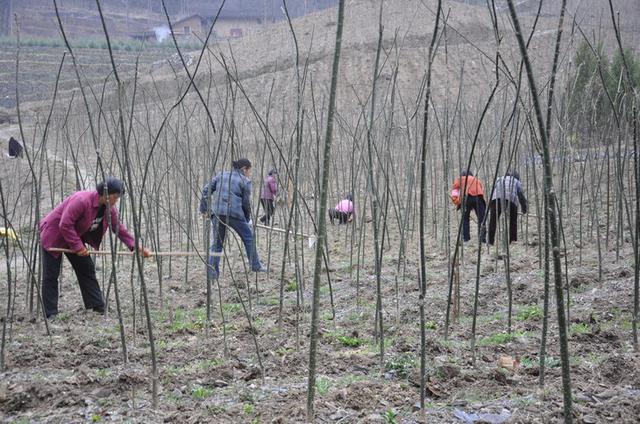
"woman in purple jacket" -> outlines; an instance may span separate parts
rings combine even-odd
[[[268,174],[264,181],[260,199],[260,202],[264,210],[265,214],[258,220],[265,225],[269,225],[270,218],[273,216],[275,210],[275,206],[274,202],[277,194],[277,184],[276,180],[277,172],[275,169],[271,169]]]
[[[98,184],[95,191],[81,191],[73,194],[65,199],[40,222],[40,233],[42,252],[43,275],[42,280],[42,296],[44,311],[48,319],[58,314],[58,279],[62,260],[61,253],[48,251],[52,248],[62,248],[74,250],[75,254],[65,253],[77,276],[85,308],[100,313],[105,312],[105,303],[96,277],[95,266],[85,245],[86,243],[97,250],[109,225],[105,215],[108,206],[112,230],[129,249],[133,251],[135,244],[134,239],[119,222],[117,210],[114,206],[125,190],[122,181],[109,176],[106,181]],[[149,250],[140,248],[140,252],[147,258],[150,254]]]

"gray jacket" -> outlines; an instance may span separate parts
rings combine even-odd
[[[229,171],[223,171],[219,173],[207,184],[203,187],[200,205],[200,213],[205,213],[209,212],[211,215],[232,217],[237,219],[249,221],[251,216],[251,207],[250,203],[251,189],[251,181],[236,169]]]
[[[499,200],[507,200],[511,202],[515,205],[521,207],[523,213],[526,213],[527,209],[527,201],[523,191],[521,182],[512,176],[508,175],[503,177],[499,177],[496,181],[491,200],[501,199]]]

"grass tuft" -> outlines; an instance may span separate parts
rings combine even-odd
[[[383,415],[383,417],[384,423],[389,424],[396,424],[397,422],[397,413],[392,409],[387,409]]]
[[[198,385],[194,385],[192,388],[191,393],[193,398],[199,400],[201,400],[209,397],[213,395],[214,391],[213,389],[204,386]]]
[[[295,292],[297,289],[298,287],[296,279],[289,281],[288,285],[285,287],[285,291],[288,292]]]
[[[395,372],[395,374],[403,378],[408,377],[413,370],[417,364],[417,360],[414,354],[405,352],[398,355],[392,357],[386,361],[385,365],[385,369],[388,371]]]
[[[516,320],[522,321],[537,320],[535,321],[542,319],[544,315],[542,308],[535,304],[528,306],[521,310],[516,316]]]
[[[329,390],[331,383],[329,379],[325,377],[319,376],[316,380],[316,392],[320,395],[325,395]]]
[[[525,333],[520,331],[516,331],[511,333],[499,333],[492,335],[486,337],[478,341],[477,346],[489,346],[500,345],[508,343],[514,341],[519,338],[525,336]]]
[[[540,365],[540,360],[538,357],[534,358],[526,357],[522,357],[520,363],[523,368],[538,368]],[[556,368],[560,367],[561,363],[559,359],[551,356],[545,356],[545,364],[546,368]]]
[[[591,328],[588,324],[582,323],[575,323],[570,326],[570,334],[573,335],[582,334],[586,334],[591,332]]]
[[[358,337],[354,337],[339,335],[337,336],[336,337],[336,341],[337,340],[345,346],[348,347],[358,347],[364,344],[366,342]]]

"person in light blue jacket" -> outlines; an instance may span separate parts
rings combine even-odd
[[[266,267],[260,262],[254,240],[251,224],[251,182],[249,178],[251,174],[251,162],[245,158],[232,162],[232,170],[219,172],[212,180],[203,187],[200,205],[200,213],[211,219],[211,242],[210,251],[214,253],[222,252],[227,229],[232,228],[242,239],[252,271],[257,272],[266,272]],[[219,256],[209,256],[209,274],[211,278],[217,278],[219,274]]]

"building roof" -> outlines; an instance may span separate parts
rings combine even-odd
[[[208,19],[198,14],[192,14],[172,21],[172,25],[176,25],[186,21],[190,20],[194,18],[200,18],[201,21],[205,21]]]
[[[250,11],[240,11],[242,10],[229,11],[225,12],[223,9],[218,18],[218,21],[229,20],[245,20],[249,21],[260,20],[264,19],[264,15]],[[216,15],[209,16],[205,16],[198,14],[192,14],[172,21],[172,25],[179,25],[184,22],[195,18],[199,18],[203,23],[209,23],[213,21]],[[271,16],[267,16],[267,19],[271,18]]]

